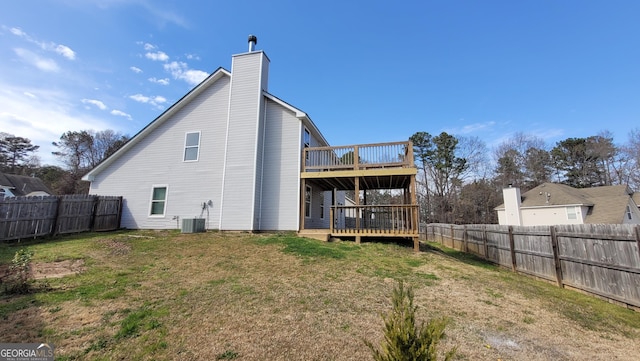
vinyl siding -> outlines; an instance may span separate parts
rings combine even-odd
[[[264,149],[264,161],[262,171],[262,200],[259,214],[260,220],[260,230],[298,230],[299,188],[300,158],[299,132],[302,122],[289,110],[274,102],[266,100],[265,138]]]
[[[312,187],[312,202],[311,217],[305,219],[305,229],[325,229],[330,227],[329,210],[331,203],[331,191],[321,192],[319,188],[313,184],[313,182],[306,183]],[[327,146],[312,132],[310,127],[306,127],[310,132],[310,147]],[[303,124],[299,132],[300,145],[298,158],[301,162],[302,153],[302,149],[304,149],[304,131],[305,127]],[[320,213],[320,198],[324,198],[324,218],[321,218]]]
[[[182,223],[173,217],[190,218],[202,215],[206,220],[207,229],[219,229],[220,199],[222,183],[222,173],[229,93],[229,77],[224,77],[216,81],[171,117],[96,176],[91,185],[90,193],[101,195],[122,195],[124,199],[122,226],[128,228],[159,229],[179,228]],[[166,211],[163,217],[149,217],[151,190],[154,184],[168,184]],[[183,162],[185,132],[201,131],[199,160],[195,162]],[[202,204],[211,200],[213,204],[208,213],[202,210]]]
[[[228,131],[226,140],[225,163],[222,200],[221,230],[254,230],[254,208],[256,196],[256,169],[261,165],[259,161],[258,146],[260,142],[260,112],[264,99],[262,95],[263,66],[262,61],[269,61],[262,52],[254,52],[233,56],[232,79],[229,101]]]

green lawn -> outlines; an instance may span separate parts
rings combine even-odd
[[[56,359],[126,360],[329,360],[372,359],[362,340],[381,341],[383,324],[380,315],[390,309],[389,295],[399,279],[415,289],[419,319],[446,316],[450,321],[443,349],[458,345],[458,359],[472,360],[521,359],[579,359],[575,355],[599,359],[598,348],[603,345],[616,352],[612,355],[623,360],[639,353],[640,314],[576,292],[560,289],[550,284],[511,273],[469,256],[447,250],[449,257],[433,252],[414,253],[410,245],[370,242],[357,245],[351,242],[326,243],[296,237],[291,234],[268,235],[210,232],[199,234],[182,234],[172,231],[123,231],[111,233],[94,233],[0,245],[0,264],[10,263],[16,251],[24,247],[34,252],[33,263],[48,263],[69,260],[84,260],[84,271],[77,275],[35,281],[30,295],[0,295],[0,342],[52,342],[56,347]]]

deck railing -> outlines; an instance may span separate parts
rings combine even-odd
[[[334,206],[330,208],[331,230],[331,234],[343,234],[382,235],[410,235],[417,234],[419,229],[418,220],[418,205],[362,205],[360,206]]]
[[[413,147],[412,142],[408,141],[400,142],[369,144],[345,146],[327,147],[308,147],[303,150],[303,171],[338,170],[355,170],[372,168],[409,167],[413,167],[414,163],[413,156]]]

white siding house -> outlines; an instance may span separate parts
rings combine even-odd
[[[306,142],[319,146],[328,146],[326,140],[308,116],[303,112],[267,92],[269,59],[263,51],[256,51],[250,46],[251,51],[233,56],[231,71],[220,68],[144,128],[120,149],[88,173],[83,179],[91,182],[90,193],[100,195],[119,195],[124,197],[121,227],[138,229],[163,229],[180,228],[182,218],[205,218],[206,229],[254,231],[269,230],[299,230],[301,193],[300,186],[301,154]],[[313,201],[324,196],[326,207],[321,215],[321,202],[317,202],[311,210],[310,222],[315,223],[326,222],[329,214],[330,196],[325,192],[313,195]]]
[[[513,225],[526,226],[572,224],[640,224],[640,210],[634,200],[634,193],[628,187],[623,185],[577,189],[561,184],[545,183],[521,195],[518,187],[510,187],[503,190],[504,203],[496,208],[500,225]]]

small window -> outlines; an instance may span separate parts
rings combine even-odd
[[[632,216],[631,209],[628,205],[626,208],[626,214],[629,220],[632,220]]]
[[[312,194],[312,190],[311,186],[307,185],[306,185],[305,194],[305,217],[307,218],[311,217]]]
[[[305,128],[304,131],[304,146],[305,148],[310,147],[310,134],[309,130]]]
[[[325,211],[324,202],[324,195],[321,195],[320,200],[320,218],[322,219],[326,218],[324,216]]]
[[[185,141],[184,161],[197,161],[199,156],[199,152],[200,132],[192,132],[187,134],[186,132]]]
[[[577,219],[577,213],[576,208],[578,208],[574,206],[572,207],[567,207],[567,216],[569,220],[573,220]]]
[[[152,190],[150,213],[151,216],[164,216],[166,207],[167,191],[167,186],[154,186]]]
[[[305,128],[304,131],[304,138],[303,140],[304,144],[304,148],[309,148],[310,146],[310,134],[309,130]],[[305,160],[308,161],[309,161],[309,151],[305,151]]]

